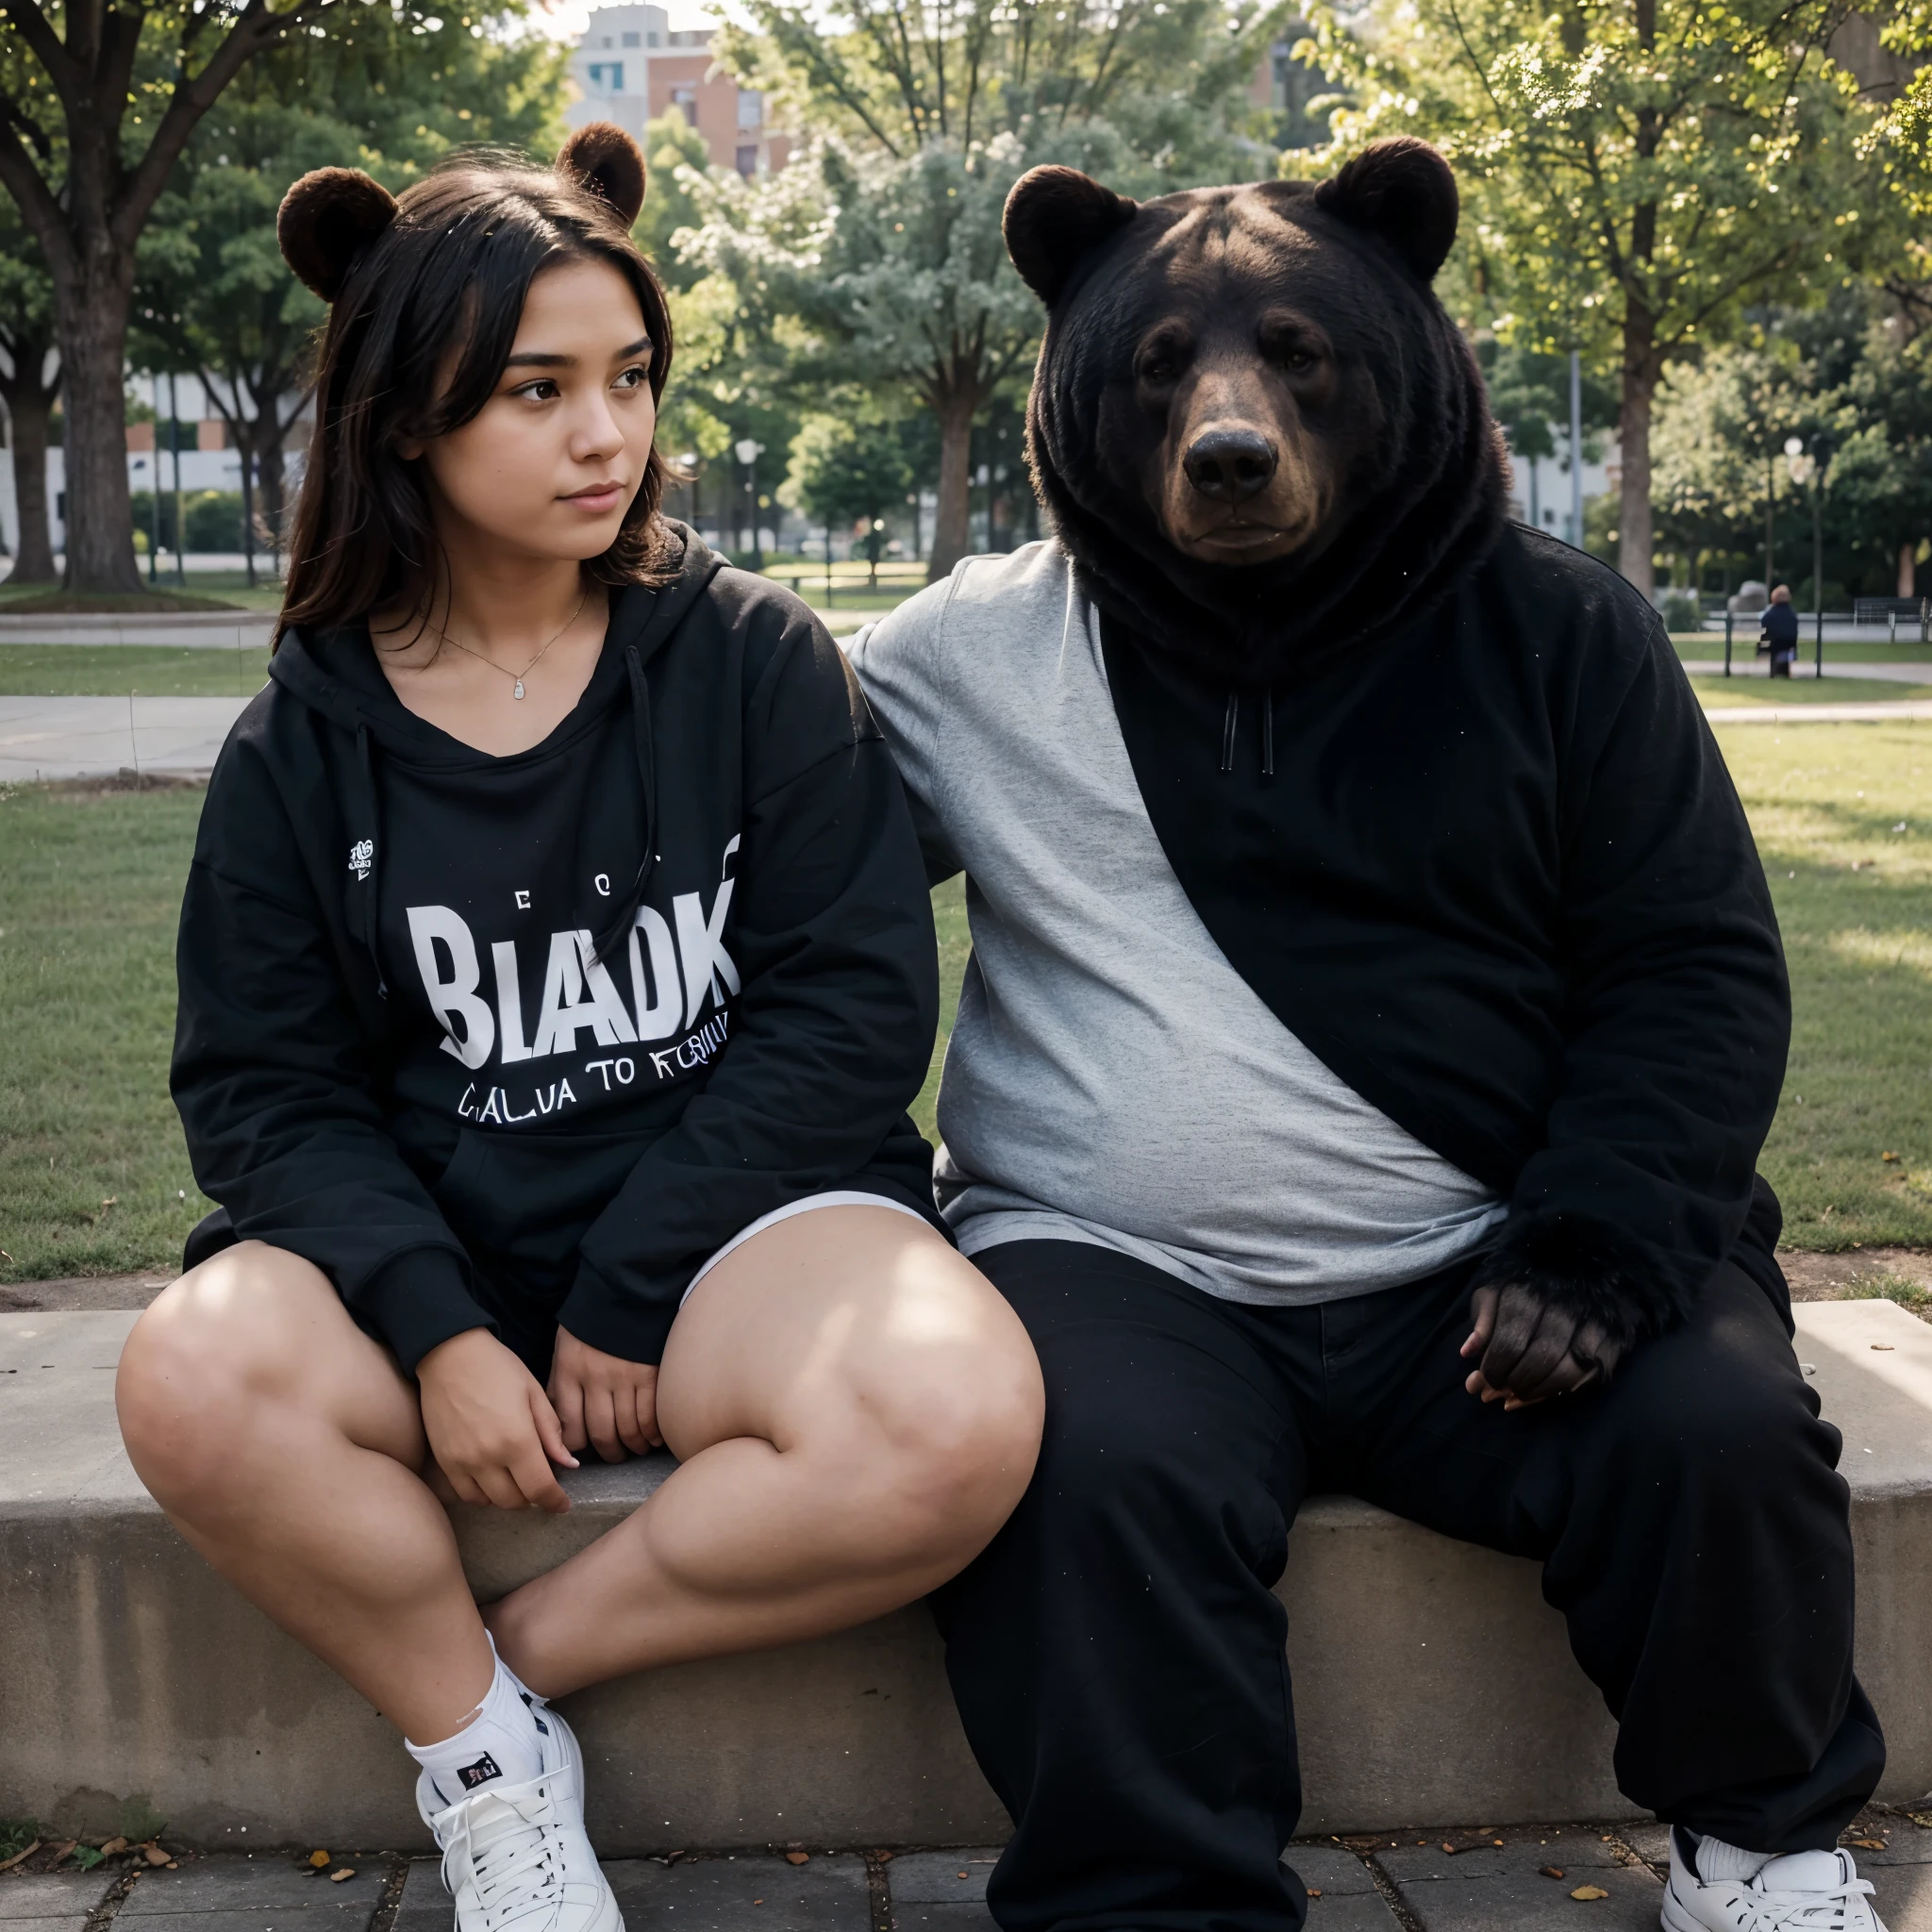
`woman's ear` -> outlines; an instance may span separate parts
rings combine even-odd
[[[645,199],[646,169],[642,153],[628,132],[609,122],[592,122],[572,134],[557,157],[556,171],[606,202],[627,231],[634,225]]]
[[[356,257],[391,226],[398,204],[382,186],[362,171],[330,167],[308,172],[291,186],[281,202],[276,218],[277,242],[285,259],[297,277],[324,301],[333,303],[344,284]]]

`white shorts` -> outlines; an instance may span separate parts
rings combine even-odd
[[[766,1229],[791,1218],[817,1208],[858,1206],[882,1208],[900,1212],[929,1225],[929,1220],[910,1207],[881,1194],[861,1191],[844,1190],[826,1191],[804,1197],[774,1210],[749,1224],[709,1256],[695,1274],[680,1300],[680,1306],[710,1271],[740,1246]]]

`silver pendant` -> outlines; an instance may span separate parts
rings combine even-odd
[[[523,700],[525,694],[524,684],[520,676],[515,680],[513,691],[513,697],[518,700]]]

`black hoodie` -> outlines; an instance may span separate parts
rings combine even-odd
[[[541,745],[501,759],[464,746],[400,704],[362,628],[282,638],[264,689],[237,723],[213,773],[184,904],[173,1086],[199,1185],[226,1210],[237,1237],[259,1239],[314,1261],[408,1370],[444,1339],[533,1304],[591,1346],[641,1362],[658,1359],[684,1288],[708,1255],[757,1217],[824,1188],[854,1185],[931,1214],[929,1151],[904,1111],[926,1074],[938,1009],[935,944],[919,852],[894,767],[840,652],[802,603],[761,579],[724,567],[690,531],[672,525],[683,560],[674,584],[616,594],[602,656],[577,706]]]

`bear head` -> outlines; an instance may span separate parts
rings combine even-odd
[[[1449,164],[1428,144],[1407,138],[1376,142],[1330,179],[1189,191],[1136,204],[1070,168],[1035,168],[1013,187],[1004,217],[1008,252],[1049,312],[1028,407],[1027,449],[1037,491],[1092,595],[1109,616],[1156,646],[1237,683],[1261,683],[1423,614],[1480,562],[1501,532],[1507,491],[1505,457],[1472,352],[1430,288],[1456,233],[1458,196]]]

